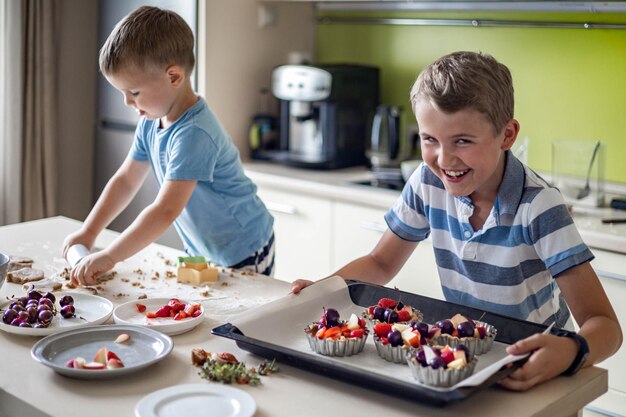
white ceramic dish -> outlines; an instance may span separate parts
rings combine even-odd
[[[57,299],[56,304],[57,309],[61,309],[57,301],[64,295],[69,295],[73,297],[76,311],[76,317],[68,319],[63,318],[58,312],[47,328],[33,328],[13,326],[4,323],[0,321],[0,330],[10,333],[31,336],[47,336],[61,331],[93,325],[101,324],[108,320],[113,310],[113,304],[105,298],[93,295],[74,292],[53,293]],[[4,311],[12,302],[8,301],[0,305],[0,309]]]
[[[178,417],[182,416],[209,417],[217,416],[224,417],[252,417],[256,410],[256,405],[251,395],[240,389],[216,384],[188,384],[173,386],[153,392],[140,400],[135,409],[135,417]]]
[[[34,359],[49,367],[59,374],[80,379],[104,379],[122,376],[145,368],[165,358],[171,351],[173,347],[173,342],[171,338],[159,332],[139,326],[117,325],[108,325],[104,326],[91,326],[57,333],[44,338],[37,342],[31,350],[31,354]],[[105,347],[119,356],[124,366],[124,368],[96,370],[70,368],[66,366],[66,362],[79,356],[85,358],[87,362],[91,362],[98,350]],[[121,343],[115,343],[115,339],[122,333],[129,335],[128,341]]]
[[[113,316],[115,323],[120,324],[136,325],[145,326],[171,336],[180,334],[191,330],[200,324],[204,319],[204,308],[201,304],[201,314],[197,317],[192,317],[179,320],[175,320],[171,317],[165,318],[147,318],[146,313],[150,311],[154,312],[169,302],[171,298],[152,298],[154,299],[133,300],[117,306],[113,312]],[[139,312],[137,308],[137,304],[145,305],[146,309],[144,312]],[[188,300],[179,299],[182,304],[189,304]]]

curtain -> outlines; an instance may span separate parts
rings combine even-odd
[[[22,94],[21,89],[23,77],[22,72],[21,33],[21,2],[12,0],[0,0],[0,225],[15,223],[21,221],[21,161],[22,155],[21,148]]]
[[[58,146],[57,121],[57,39],[57,20],[58,0],[23,0],[22,5],[22,32],[23,64],[22,72],[24,77],[22,88],[23,97],[22,132],[21,199],[21,221],[47,217],[57,214],[57,158]]]

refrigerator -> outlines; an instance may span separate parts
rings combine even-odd
[[[130,149],[139,117],[134,110],[124,105],[122,94],[109,84],[100,72],[98,82],[97,124],[95,154],[95,200],[99,197],[107,182],[120,166],[126,157]],[[98,49],[102,46],[117,22],[130,12],[143,5],[150,5],[174,11],[183,17],[197,36],[197,0],[160,0],[145,1],[133,0],[100,0],[98,19]],[[110,229],[120,232],[126,229],[146,206],[153,202],[158,192],[158,183],[151,172],[136,196],[126,209],[109,225]],[[156,242],[182,250],[183,245],[172,225]],[[195,70],[192,76],[192,84],[197,86]]]

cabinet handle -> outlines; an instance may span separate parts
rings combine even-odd
[[[376,232],[383,233],[385,232],[387,228],[386,226],[376,222],[364,221],[360,223],[360,227],[364,229]]]
[[[602,277],[620,281],[626,282],[626,276],[620,274],[599,270],[595,270],[596,274],[600,277]]]
[[[291,215],[295,215],[298,211],[296,207],[291,205],[284,204],[266,201],[265,204],[268,210],[271,211],[279,213]]]

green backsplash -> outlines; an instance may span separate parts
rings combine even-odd
[[[626,183],[626,29],[572,29],[554,28],[401,26],[374,24],[319,23],[317,27],[317,55],[319,63],[346,62],[376,65],[381,69],[381,102],[403,106],[402,127],[414,122],[408,101],[408,92],[415,78],[423,67],[446,53],[458,50],[469,50],[489,53],[508,66],[513,75],[516,101],[515,117],[521,122],[520,138],[529,137],[528,164],[536,170],[549,172],[551,168],[551,140],[556,139],[580,139],[592,141],[601,140],[606,144],[605,171],[607,181]],[[372,12],[319,12],[325,16],[353,16],[496,20],[567,21],[626,24],[626,14],[520,13],[459,12],[455,13]]]

